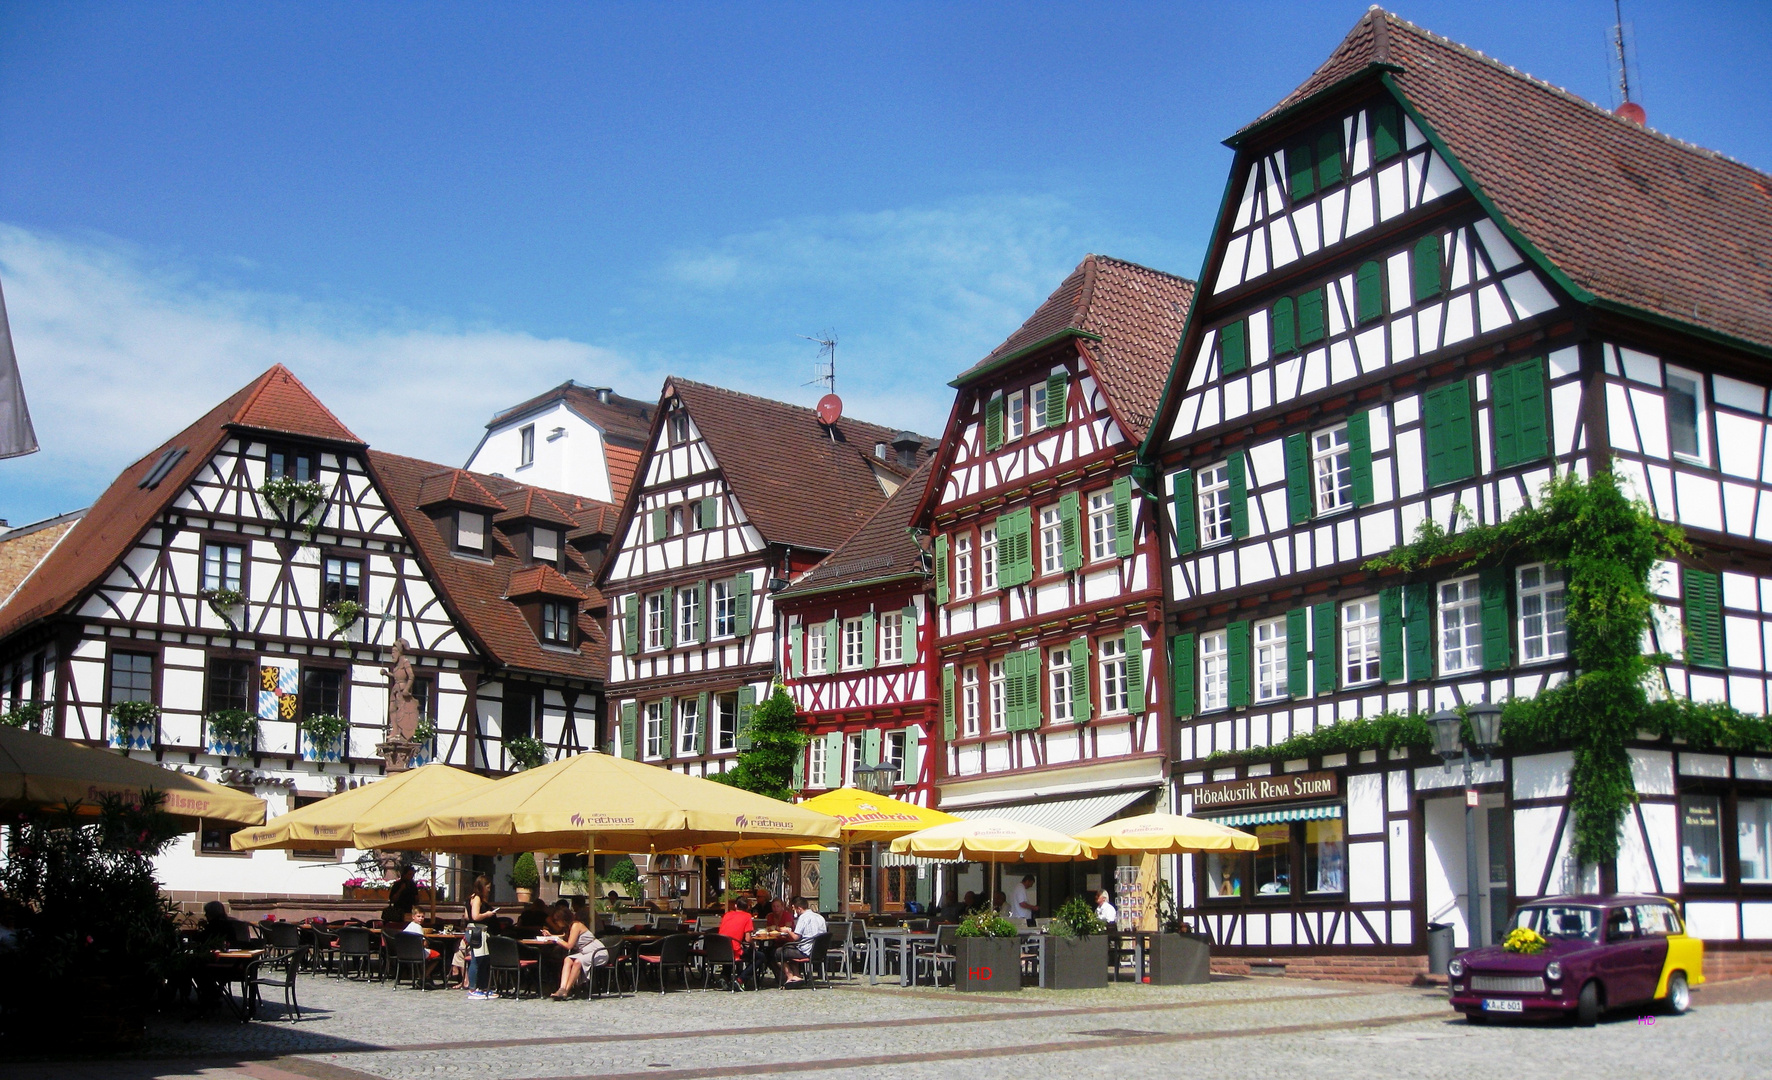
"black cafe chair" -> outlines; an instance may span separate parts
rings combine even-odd
[[[413,971],[413,985],[416,990],[432,990],[431,972],[433,960],[428,943],[423,934],[401,931],[390,935],[394,950],[395,970],[395,982],[397,987],[407,970]]]
[[[489,951],[487,961],[490,968],[489,987],[494,994],[502,994],[507,985],[514,997],[521,998],[525,976],[534,984],[536,995],[540,995],[539,959],[523,959],[517,939],[498,935],[489,935],[486,939]]]
[[[649,965],[656,969],[660,995],[665,992],[664,983],[666,972],[673,967],[681,972],[684,989],[689,989],[688,970],[693,958],[693,948],[697,938],[691,934],[674,934],[661,939],[656,945],[657,951],[653,953],[639,953],[636,958],[639,965]]]
[[[273,955],[253,961],[247,968],[244,979],[249,1017],[256,1019],[259,1005],[263,998],[263,989],[281,990],[285,1010],[293,1023],[300,1020],[301,1012],[297,998],[296,975],[300,957],[300,953],[293,952],[280,955]]]
[[[380,973],[374,946],[376,934],[366,927],[343,927],[338,932],[338,959],[333,975],[346,978],[353,970],[361,972],[364,977],[372,981],[378,980]]]

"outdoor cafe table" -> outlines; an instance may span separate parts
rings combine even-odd
[[[255,994],[247,974],[252,963],[265,955],[266,949],[251,950],[229,950],[213,952],[204,964],[206,974],[223,989],[231,1011],[243,1022],[250,1021],[254,1015]],[[239,983],[242,989],[237,1000],[232,992],[232,983]]]
[[[899,954],[901,986],[910,985],[912,972],[911,957],[915,945],[924,942],[934,943],[937,936],[933,931],[913,931],[902,928],[867,928],[868,948],[868,973],[870,986],[876,984],[883,969],[888,943],[895,943]]]

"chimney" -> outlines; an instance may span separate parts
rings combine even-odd
[[[916,463],[916,455],[922,445],[922,438],[915,433],[907,430],[896,434],[892,441],[892,447],[896,451],[899,464],[907,468],[913,468]]]
[[[592,389],[599,404],[609,404],[612,396],[612,388],[608,387],[596,387]]]

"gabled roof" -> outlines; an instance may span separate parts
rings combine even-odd
[[[235,426],[261,431],[363,446],[362,440],[347,428],[284,365],[276,364],[254,383],[245,399],[232,414],[229,422]]]
[[[587,599],[587,594],[576,586],[564,575],[549,565],[534,565],[512,572],[505,590],[506,597],[512,599],[541,595],[560,597],[577,600]]]
[[[890,447],[899,430],[844,417],[828,429],[811,409],[674,377],[666,382],[664,398],[675,396],[686,406],[695,427],[705,439],[743,511],[767,542],[820,551],[834,550],[887,501],[876,470],[904,477],[913,471],[873,456],[878,443]],[[925,437],[917,461],[925,460],[933,446]],[[637,489],[627,505],[630,513],[637,502]]]
[[[544,489],[530,487],[525,489],[514,497],[508,496],[502,500],[506,508],[494,516],[494,522],[499,523],[527,520],[562,526],[570,530],[579,528],[579,522]]]
[[[451,469],[428,475],[422,479],[417,496],[417,507],[455,505],[479,508],[498,513],[508,509],[503,502],[491,494],[475,474],[463,469]]]
[[[776,595],[778,603],[800,599],[811,595],[863,584],[906,579],[924,581],[931,576],[924,564],[924,549],[909,530],[934,461],[929,460],[863,525],[826,558],[787,589]]]
[[[645,446],[655,403],[626,397],[613,393],[608,387],[588,387],[569,380],[541,394],[495,414],[486,426],[492,429],[549,405],[563,402],[603,431],[606,440],[636,448]]]
[[[1375,7],[1370,9],[1319,69],[1254,127],[1364,70],[1384,71],[1486,201],[1576,297],[1749,344],[1763,351],[1772,345],[1772,206],[1772,175],[1632,122],[1576,96]]]
[[[958,387],[976,382],[1042,345],[1070,336],[1081,340],[1084,353],[1132,442],[1142,441],[1155,414],[1195,292],[1194,281],[1117,259],[1091,253],[1008,339],[952,383]]]

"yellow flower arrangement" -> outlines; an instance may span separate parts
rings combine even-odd
[[[1546,948],[1547,940],[1528,927],[1518,927],[1509,933],[1503,944],[1503,948],[1507,951],[1527,955],[1535,954]]]

